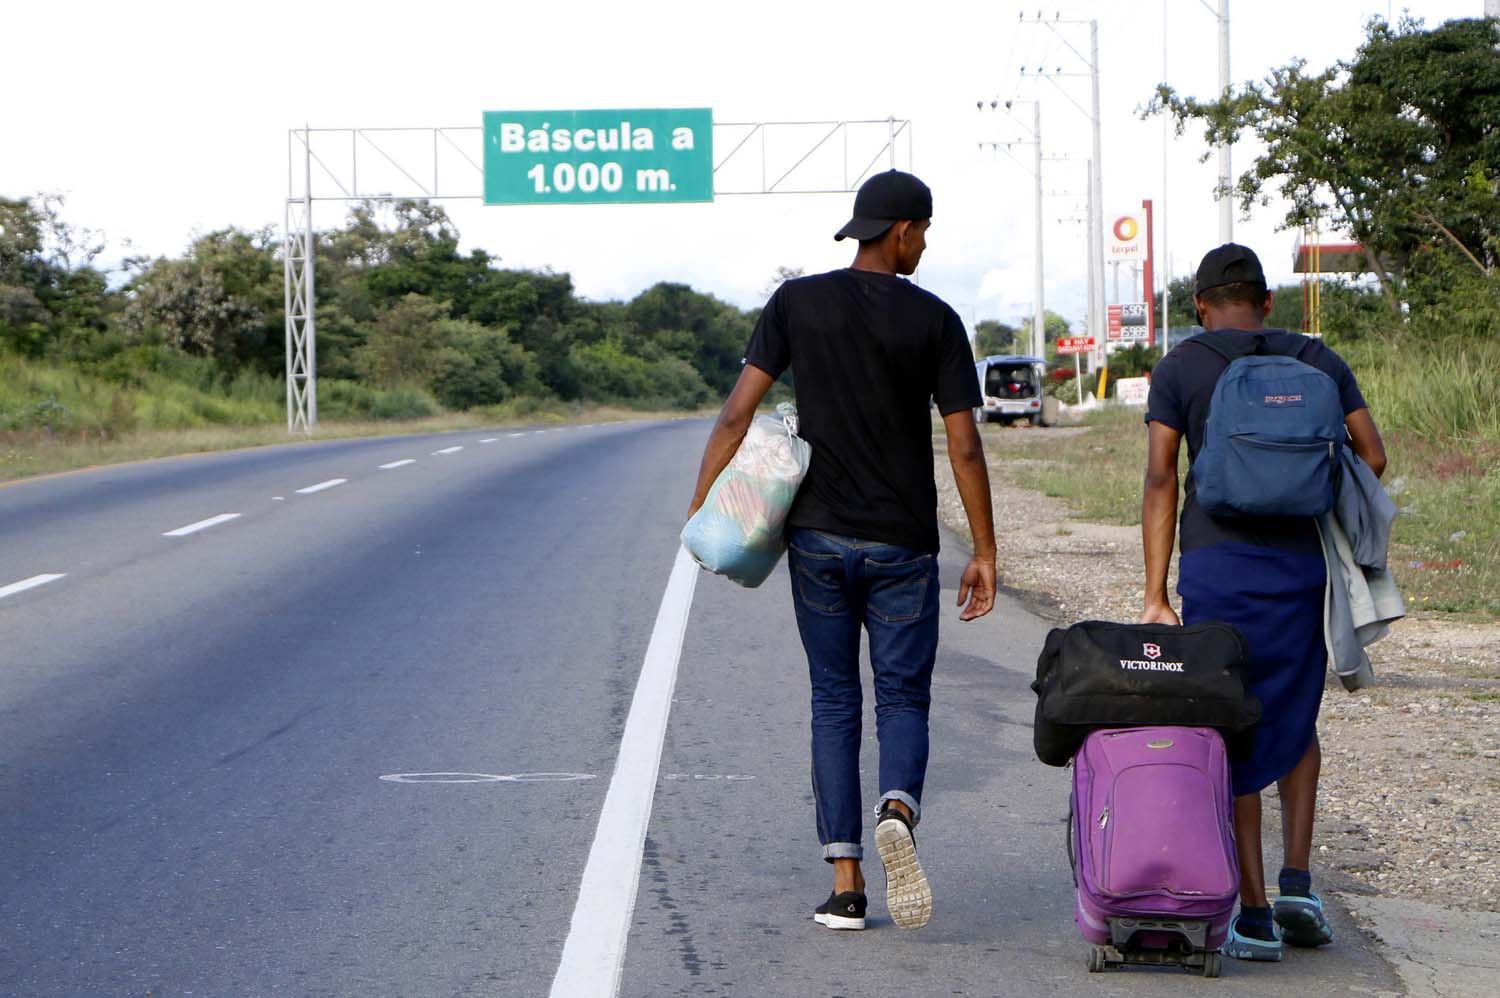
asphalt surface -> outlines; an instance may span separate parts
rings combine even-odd
[[[556,972],[667,575],[708,425],[700,421],[322,443],[146,463],[0,487],[0,588],[48,574],[62,576],[0,600],[0,995],[546,995]],[[809,918],[832,884],[815,842],[807,777],[807,684],[783,568],[754,592],[701,575],[683,645],[618,993],[622,995],[1159,995],[1401,994],[1399,982],[1342,911],[1333,911],[1339,944],[1274,965],[1227,965],[1219,982],[1159,969],[1086,973],[1062,842],[1068,775],[1031,758],[1029,677],[1047,625],[1006,599],[989,618],[963,625],[946,609],[935,689],[932,757],[919,846],[936,895],[936,916],[923,931],[901,932],[884,916],[878,860],[870,862],[871,929],[832,933]],[[950,604],[965,554],[947,537],[943,580]],[[230,512],[240,516],[180,537],[163,534]],[[874,794],[873,718],[867,725],[869,796]],[[429,782],[439,772],[478,782]]]

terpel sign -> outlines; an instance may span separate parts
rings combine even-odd
[[[1144,226],[1140,217],[1133,214],[1123,214],[1115,218],[1107,234],[1106,245],[1107,259],[1130,261],[1144,259],[1146,255],[1144,235]]]

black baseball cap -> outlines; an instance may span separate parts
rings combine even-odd
[[[926,219],[932,216],[932,195],[927,185],[913,175],[893,169],[873,176],[863,184],[856,193],[853,216],[834,236],[835,240],[850,238],[863,241],[879,237],[897,221]]]
[[[1248,247],[1233,243],[1226,243],[1208,252],[1199,264],[1195,280],[1195,295],[1222,285],[1241,283],[1266,285],[1265,275],[1257,255]]]

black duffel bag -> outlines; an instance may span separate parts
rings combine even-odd
[[[1249,649],[1243,634],[1226,623],[1207,623],[1184,627],[1161,624],[1129,624],[1101,621],[1085,621],[1050,631],[1037,664],[1037,676],[1031,687],[1038,697],[1034,727],[1034,747],[1039,760],[1051,766],[1066,766],[1091,730],[1148,725],[1184,725],[1216,728],[1225,736],[1232,754],[1246,746],[1261,715],[1261,705],[1248,689]]]

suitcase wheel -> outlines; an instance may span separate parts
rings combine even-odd
[[[1106,949],[1102,946],[1096,945],[1092,945],[1089,950],[1087,961],[1087,965],[1089,972],[1094,973],[1102,972],[1105,968],[1106,964]]]

